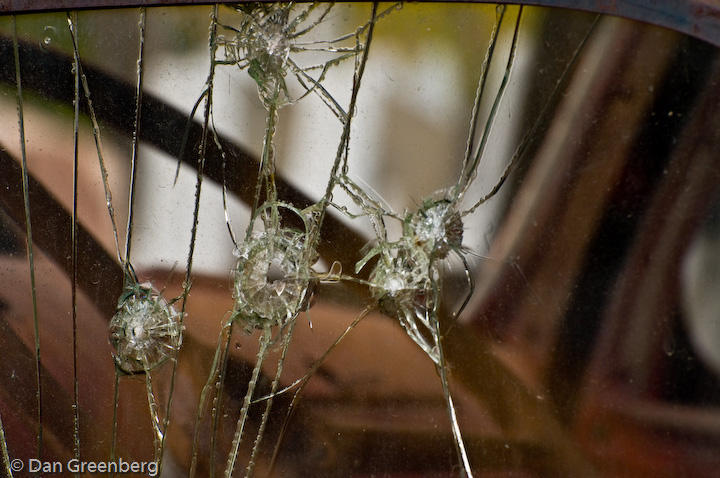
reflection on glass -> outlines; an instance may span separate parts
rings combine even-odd
[[[712,475],[720,442],[715,225],[717,217],[718,69],[713,46],[656,27],[579,12],[484,5],[246,4],[40,13],[0,18],[1,55],[0,248],[2,351],[0,406],[4,472],[23,476],[32,464],[80,462],[144,463],[144,474],[209,476],[490,475]]]

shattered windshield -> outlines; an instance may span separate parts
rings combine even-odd
[[[236,3],[214,5],[43,12],[0,16],[0,273],[6,285],[0,293],[0,401],[2,465],[5,475],[127,473],[161,476],[478,476],[498,472],[531,476],[656,473],[672,454],[674,472],[710,476],[720,438],[720,328],[717,324],[717,223],[718,65],[714,46],[671,30],[590,12],[490,4]]]

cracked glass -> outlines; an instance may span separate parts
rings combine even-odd
[[[2,467],[7,476],[136,472],[152,476],[492,476],[713,474],[720,438],[717,276],[717,166],[720,66],[714,45],[663,28],[589,12],[489,4],[417,4],[235,3],[210,5],[43,12],[0,16],[0,119],[0,270],[6,286],[0,294],[0,400]]]

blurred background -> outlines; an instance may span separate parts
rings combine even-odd
[[[528,148],[499,192],[464,220],[463,244],[474,283],[470,304],[455,322],[449,312],[469,291],[462,262],[454,258],[443,263],[443,321],[451,387],[474,472],[480,476],[712,476],[720,462],[720,293],[716,151],[720,142],[720,69],[715,46],[659,27],[581,12],[524,8],[507,87],[491,123],[488,145],[460,211],[468,208],[495,185],[519,144],[528,139]],[[349,174],[391,212],[401,215],[456,183],[464,154],[475,92],[497,8],[490,4],[406,4],[377,21],[350,139]],[[312,379],[285,433],[274,474],[285,476],[457,476],[459,471],[440,381],[432,363],[392,319],[374,312],[351,332]],[[73,203],[73,50],[65,11],[17,15],[34,250],[43,394],[43,458],[67,460],[73,452],[70,210]],[[135,270],[170,299],[181,294],[193,221],[202,106],[193,120],[189,115],[203,90],[209,67],[208,33],[210,6],[147,8],[142,111],[132,244]],[[209,373],[218,334],[233,305],[231,271],[235,262],[222,199],[222,182],[230,192],[226,215],[239,238],[248,224],[266,117],[254,80],[236,65],[221,65],[215,73],[213,117],[226,157],[212,146],[204,173],[192,280],[164,463],[164,476],[186,476],[198,397]],[[78,378],[82,458],[101,461],[109,455],[115,399],[118,404],[118,457],[148,461],[154,454],[144,377],[121,376],[118,397],[113,396],[115,372],[106,330],[123,286],[86,101],[82,102],[79,148]],[[0,273],[5,285],[0,292],[0,407],[10,458],[36,456],[37,413],[33,319],[20,165],[12,18],[0,17],[0,181]],[[80,10],[77,22],[79,52],[100,126],[103,151],[122,245],[127,211],[139,34],[137,9]],[[311,95],[280,110],[275,143],[280,198],[302,208],[323,195],[343,126],[317,96]],[[311,309],[299,316],[281,382],[288,384],[303,375],[371,299],[366,289],[350,283],[321,284]],[[257,336],[236,331],[225,386],[216,462],[223,465],[257,351]],[[374,235],[369,221],[330,210],[331,219],[321,240],[318,273],[337,260],[349,275]],[[481,131],[506,70],[518,7],[508,7],[480,109]],[[340,4],[302,40],[325,40],[353,32],[370,18],[369,4]],[[332,67],[322,85],[345,109],[351,97],[353,60]],[[289,394],[277,397],[256,473],[265,474],[290,400]],[[167,400],[172,366],[168,363],[152,372],[160,404]],[[296,55],[303,66],[325,61],[331,51]],[[259,388],[268,391],[276,360],[267,359]],[[220,23],[238,22],[233,8],[220,6]],[[209,445],[203,443],[200,476],[208,474]],[[389,219],[391,239],[401,233],[401,223]],[[258,426],[261,406],[251,412],[250,430]],[[358,209],[340,192],[335,202]],[[183,150],[183,134],[189,121],[189,139]]]

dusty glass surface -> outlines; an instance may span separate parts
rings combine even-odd
[[[140,474],[170,476],[591,476],[713,476],[720,454],[720,305],[718,301],[718,146],[720,142],[720,70],[715,47],[660,27],[582,12],[474,4],[382,4],[223,5],[40,13],[0,17],[0,181],[0,351],[0,409],[4,474],[24,475],[136,469]]]

